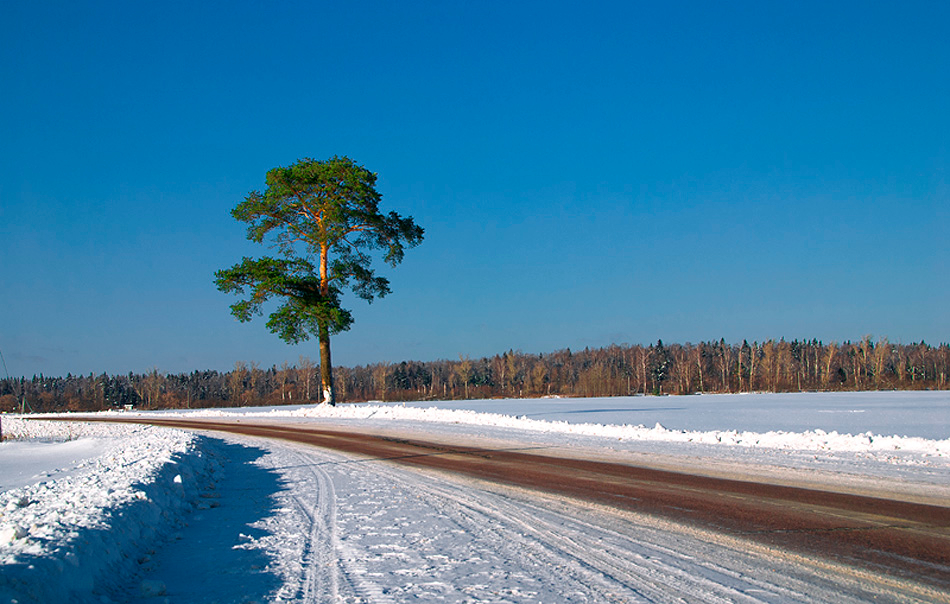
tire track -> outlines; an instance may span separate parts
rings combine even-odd
[[[360,557],[341,542],[337,520],[338,500],[332,477],[322,466],[326,460],[318,461],[293,446],[280,446],[283,451],[298,462],[295,469],[309,478],[306,489],[294,488],[292,497],[299,511],[306,517],[311,529],[305,554],[304,575],[302,579],[302,601],[315,604],[352,601],[369,604],[394,604],[379,585],[365,578],[366,573],[360,562]],[[304,496],[305,492],[315,492],[316,502],[311,504]],[[342,579],[350,589],[342,591],[340,583]],[[344,597],[343,591],[351,591],[355,597]]]
[[[839,574],[822,573],[817,588],[813,569],[797,578],[787,568],[761,579],[762,569],[745,561],[751,557],[744,547],[728,548],[721,543],[705,543],[713,554],[699,561],[695,539],[671,539],[680,548],[670,547],[671,535],[689,533],[688,529],[667,524],[657,527],[650,519],[603,508],[593,513],[588,504],[582,509],[568,502],[517,491],[500,493],[489,485],[449,485],[444,475],[425,473],[427,477],[412,482],[412,488],[444,501],[441,507],[468,531],[494,542],[511,544],[503,550],[521,558],[533,558],[572,577],[574,581],[594,591],[594,601],[648,602],[653,603],[692,602],[763,604],[776,602],[791,603],[811,603],[823,601],[828,595],[828,583],[845,582],[850,592],[863,591],[859,582]],[[835,588],[836,602],[857,604],[873,597],[877,601],[906,602],[934,602],[933,593],[915,594],[913,589],[876,590],[855,598]],[[405,474],[389,471],[393,480],[406,480]]]
[[[346,488],[352,501],[354,490],[365,507],[401,508],[399,499],[391,500],[393,484],[411,493],[480,545],[483,557],[500,559],[515,568],[536,569],[538,580],[559,585],[566,597],[544,601],[572,601],[648,603],[696,602],[754,604],[825,602],[832,593],[836,602],[854,604],[867,601],[917,603],[947,602],[946,594],[914,590],[912,586],[880,583],[871,575],[855,576],[845,567],[828,568],[807,559],[795,558],[778,565],[771,561],[776,552],[760,551],[749,555],[750,541],[731,541],[710,533],[698,539],[694,530],[639,515],[480,481],[460,478],[436,471],[403,469],[385,462],[361,460],[321,451],[316,457],[294,446],[275,445],[290,454],[297,475],[305,476],[294,490],[318,491],[325,504],[315,505],[306,497],[298,498],[311,516],[326,518],[327,532],[313,531],[312,547],[328,550],[337,555],[340,589],[331,595],[317,586],[304,601],[384,604],[420,597],[416,594],[396,599],[385,592],[395,586],[390,576],[387,585],[369,579],[365,561],[374,557],[373,548],[340,538],[345,532],[336,519],[341,511],[337,488]],[[385,542],[398,552],[403,534]],[[516,593],[509,601],[533,601],[531,597]],[[425,581],[439,580],[437,573],[426,571]],[[379,526],[377,519],[360,524]],[[358,517],[364,512],[352,510],[350,516]],[[506,600],[501,595],[481,599]]]
[[[288,448],[287,451],[300,462],[300,468],[305,468],[310,479],[305,482],[306,488],[294,487],[291,498],[300,514],[305,517],[310,529],[302,557],[303,563],[301,582],[301,602],[315,603],[328,601],[340,601],[339,590],[339,579],[332,545],[334,541],[335,495],[332,484],[324,473],[314,470],[315,466],[303,455]],[[309,497],[305,498],[303,493],[313,493],[314,501]]]

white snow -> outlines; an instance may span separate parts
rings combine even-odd
[[[894,477],[917,476],[921,467],[944,468],[950,456],[950,392],[888,392],[725,395],[465,401],[285,407],[162,412],[166,417],[244,417],[275,421],[320,421],[379,428],[436,432],[456,439],[478,437],[582,448],[725,459],[753,465],[771,464],[808,471],[820,465],[824,470]],[[933,482],[949,478],[938,473]]]
[[[201,482],[208,482],[209,461],[196,447],[197,436],[182,431],[133,426],[33,422],[3,417],[4,437],[17,439],[0,443],[0,528],[0,602],[74,602],[93,601],[93,590],[101,590],[135,572],[135,561],[143,547],[174,529],[197,499]]]
[[[714,601],[784,602],[936,600],[925,588],[854,575],[854,571],[636,515],[454,477],[432,474],[303,446],[232,436],[202,436],[178,430],[122,425],[28,421],[4,415],[3,434],[17,438],[0,443],[0,602],[302,602],[401,602],[405,601],[488,602]],[[867,488],[886,484],[887,491],[933,501],[950,501],[950,392],[890,393],[864,393],[478,401],[168,412],[161,415],[210,417],[394,431],[444,440],[533,445],[564,452],[653,463],[692,463],[706,471]]]
[[[27,441],[6,443],[0,450],[0,459],[4,468],[0,475],[0,491],[28,485],[43,479],[60,478],[72,475],[100,456],[104,445],[104,440],[87,437],[68,442],[39,442]]]

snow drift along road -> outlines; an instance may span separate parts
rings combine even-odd
[[[157,430],[141,426],[113,426],[43,422],[42,425],[4,417],[6,436],[43,435],[45,440],[68,439],[70,443],[97,442],[101,448],[97,456],[71,463],[72,455],[60,459],[71,466],[51,468],[54,478],[0,492],[0,602],[91,602],[94,587],[100,590],[133,574],[143,549],[172,531],[198,502],[201,489],[212,481],[213,463],[200,449],[198,436],[181,430]],[[3,460],[22,443],[7,441],[0,448]]]

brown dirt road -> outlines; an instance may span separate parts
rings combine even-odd
[[[303,443],[412,466],[459,473],[481,479],[563,495],[642,513],[652,514],[764,543],[773,548],[811,555],[920,582],[950,593],[950,506],[933,505],[814,489],[711,477],[606,462],[541,455],[525,449],[489,449],[311,427],[265,424],[246,419],[237,422],[144,418],[130,418],[125,421],[191,429],[220,431]]]

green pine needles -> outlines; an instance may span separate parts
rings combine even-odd
[[[243,258],[241,263],[215,273],[215,283],[219,290],[245,297],[231,306],[231,313],[243,323],[262,313],[262,305],[273,297],[283,301],[269,316],[267,328],[288,343],[299,343],[316,334],[320,347],[323,402],[335,405],[329,336],[349,329],[353,322],[350,311],[341,307],[341,295],[346,288],[369,302],[390,293],[389,280],[376,275],[372,267],[373,252],[381,253],[383,261],[394,267],[402,261],[405,249],[421,243],[424,231],[410,217],[404,218],[395,212],[381,213],[378,206],[382,196],[375,190],[376,176],[347,157],[334,157],[325,161],[303,159],[288,167],[279,167],[267,172],[265,190],[252,192],[230,212],[234,218],[247,224],[247,239],[276,248],[281,257]]]

